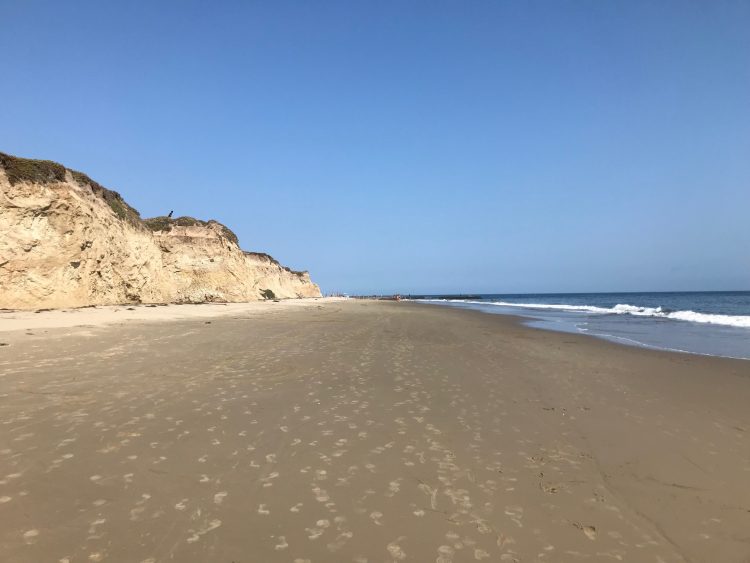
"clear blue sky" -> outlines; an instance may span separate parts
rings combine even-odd
[[[218,219],[236,231],[244,248],[269,252],[293,268],[308,268],[326,291],[373,292],[497,292],[749,289],[750,277],[750,2],[646,1],[453,2],[431,1],[100,2],[0,0],[1,34],[0,152],[60,161],[121,192],[145,217],[168,213]]]

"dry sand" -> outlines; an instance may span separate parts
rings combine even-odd
[[[155,304],[83,307],[64,309],[41,309],[36,311],[22,310],[0,309],[0,335],[9,333],[15,336],[24,331],[63,328],[85,329],[134,322],[156,322],[207,318],[231,315],[245,315],[262,314],[283,309],[304,307],[342,301],[342,298],[328,297],[322,298],[284,299],[278,300],[237,303]]]
[[[750,362],[666,353],[624,347],[584,337],[524,328],[513,318],[406,303],[322,302],[234,305],[208,317],[152,321],[140,318],[103,325],[94,318],[67,329],[44,318],[88,313],[44,313],[0,321],[0,389],[0,560],[7,562],[292,562],[638,561],[744,562],[750,557]]]

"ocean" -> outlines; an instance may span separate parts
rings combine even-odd
[[[700,354],[750,359],[750,291],[726,292],[673,292],[542,294],[488,294],[464,296],[425,296],[411,297],[414,301],[478,310],[490,313],[519,315],[528,319],[527,324],[539,328],[587,334],[630,345]]]

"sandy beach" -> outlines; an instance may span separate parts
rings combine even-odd
[[[409,303],[313,299],[294,302],[101,309],[0,314],[0,560],[7,562],[251,562],[326,563],[518,561],[750,562],[750,362],[626,347],[588,337],[526,328],[516,318]]]

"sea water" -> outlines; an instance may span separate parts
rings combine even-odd
[[[541,328],[588,334],[632,345],[701,354],[750,359],[750,291],[727,292],[586,293],[574,294],[485,294],[463,298],[421,296],[415,300],[426,302],[479,310],[490,313],[513,314],[525,317],[529,325]]]

